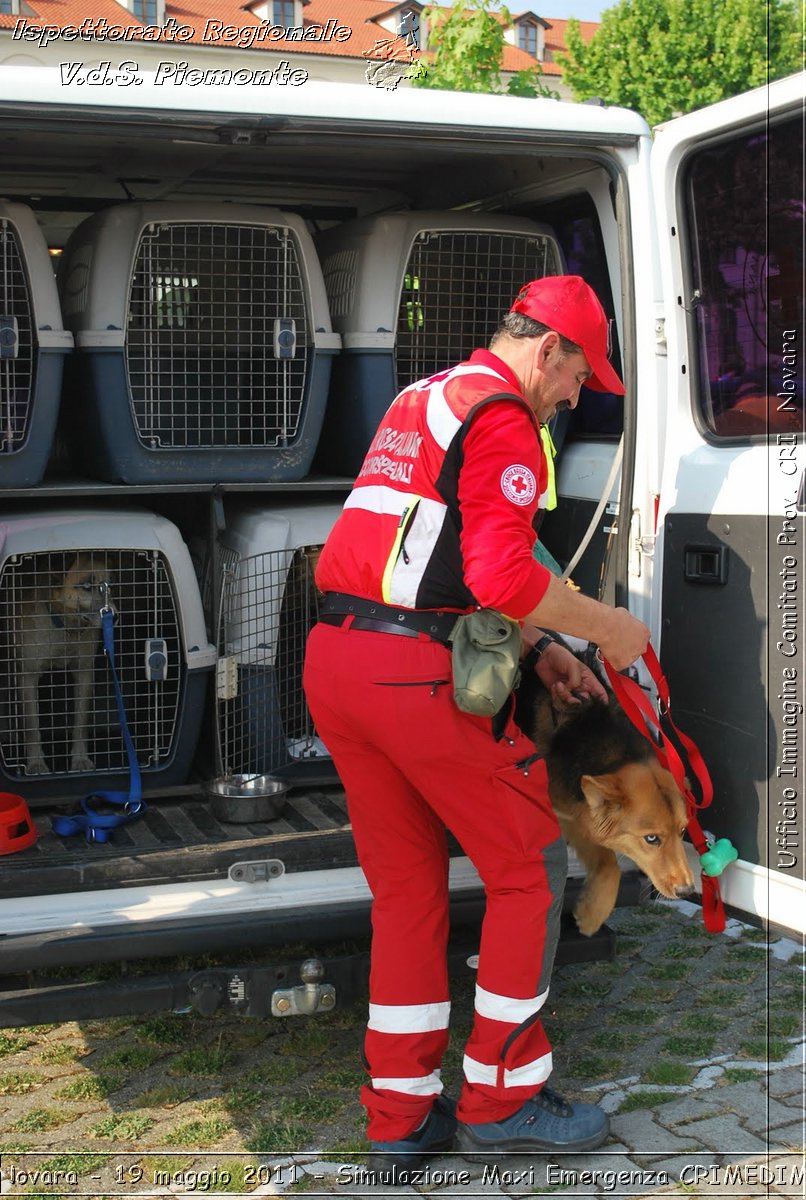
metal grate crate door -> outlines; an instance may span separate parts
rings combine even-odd
[[[90,550],[23,554],[7,560],[0,571],[0,761],[7,775],[29,778],[124,771],[129,767],[117,714],[113,685],[101,644],[99,609],[103,602],[100,583],[109,582],[109,596],[117,612],[114,629],[116,660],[129,727],[141,768],[157,768],[171,757],[175,747],[184,676],[178,612],[170,576],[162,556],[154,551]],[[149,661],[155,651],[165,656],[166,670],[155,672]]]
[[[300,428],[305,398],[310,323],[298,245],[292,232],[286,228],[206,223],[150,225],[143,233],[137,251],[129,301],[126,348],[132,418],[138,438],[148,449],[251,448],[284,448],[294,442]]]
[[[524,282],[558,272],[554,243],[546,236],[474,231],[437,231],[420,233],[412,247],[401,290],[396,341],[397,388],[466,359],[475,348],[486,345]]]
[[[19,451],[27,440],[31,420],[35,378],[35,352],[30,283],[25,269],[17,232],[5,217],[0,222],[0,455]]]
[[[216,711],[220,770],[224,776],[264,774],[318,751],[316,735],[302,687],[305,644],[310,630],[318,619],[319,595],[313,577],[320,546],[272,551],[241,559],[230,555],[223,565]]]

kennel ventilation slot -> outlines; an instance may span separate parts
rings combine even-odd
[[[76,399],[87,393],[82,415],[90,438],[88,469],[97,476],[131,482],[296,480],[306,475],[321,428],[332,357],[341,341],[332,333],[318,260],[302,219],[272,209],[155,203],[122,205],[84,221],[68,243],[61,279],[64,311],[80,348]]]
[[[73,346],[72,335],[63,330],[56,285],[45,240],[31,210],[25,206],[0,203],[0,486],[33,486],[41,480],[48,459],[58,415],[64,357]]]
[[[561,252],[552,230],[528,220],[507,217],[443,213],[401,213],[351,222],[322,234],[317,241],[335,327],[342,336],[344,351],[335,365],[319,458],[322,468],[356,474],[381,417],[399,390],[409,383],[464,360],[477,347],[486,345],[524,282],[563,270]]]
[[[102,647],[99,610],[107,594],[115,610],[114,633],[116,663],[130,732],[145,785],[185,783],[200,724],[205,678],[215,661],[215,649],[207,644],[198,590],[186,548],[174,526],[153,514],[58,514],[38,514],[9,520],[0,527],[3,552],[0,571],[0,780],[27,796],[82,793],[126,774],[128,767],[111,676]]]
[[[341,511],[340,505],[312,503],[271,510],[244,506],[231,513],[220,539],[221,590],[217,703],[217,722],[221,770],[224,775],[269,773],[292,762],[330,757],[317,735],[303,695],[302,678],[306,638],[318,618],[319,597],[314,576],[320,548]]]

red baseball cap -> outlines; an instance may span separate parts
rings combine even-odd
[[[624,385],[608,360],[609,338],[609,321],[595,293],[580,276],[545,276],[523,286],[510,311],[521,313],[543,324],[578,345],[584,353],[593,373],[584,385],[597,391],[621,394],[625,393]]]

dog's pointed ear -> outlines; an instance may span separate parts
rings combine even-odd
[[[583,775],[580,781],[580,787],[587,802],[593,810],[605,807],[612,808],[620,807],[621,790],[617,779],[610,775],[593,776],[589,775]]]

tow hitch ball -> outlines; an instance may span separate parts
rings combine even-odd
[[[335,989],[333,985],[320,982],[324,976],[324,967],[320,959],[312,958],[304,961],[300,967],[301,984],[284,989],[277,989],[271,995],[271,1012],[273,1016],[282,1017],[313,1014],[333,1010],[336,1000]]]

